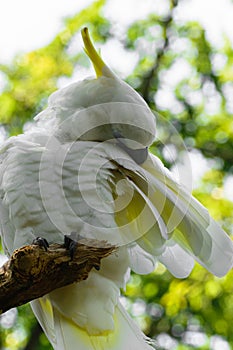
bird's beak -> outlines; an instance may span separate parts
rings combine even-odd
[[[81,33],[84,45],[84,49],[86,53],[90,59],[93,64],[96,74],[97,78],[103,76],[112,77],[110,78],[116,77],[114,73],[108,67],[104,62],[99,54],[96,50],[91,40],[89,35],[88,28],[86,27],[81,30]]]
[[[122,136],[119,132],[113,132],[114,136],[115,137],[120,148],[121,148],[139,165],[145,162],[148,156],[148,147],[143,148],[133,149],[129,148],[124,142],[124,138]]]

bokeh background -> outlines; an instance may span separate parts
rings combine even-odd
[[[189,152],[190,170],[194,194],[209,210],[229,234],[233,234],[233,30],[233,2],[229,0],[142,0],[54,1],[9,0],[0,7],[0,142],[29,128],[35,115],[46,107],[48,95],[60,87],[94,74],[93,70],[82,48],[80,29],[84,26],[88,26],[92,36],[104,59],[114,71],[141,94],[153,110],[159,113],[164,123],[158,124],[158,136],[151,148],[172,171],[177,164],[185,169],[186,165],[172,129],[177,131]],[[122,299],[125,306],[147,335],[157,340],[161,349],[187,350],[194,349],[229,350],[233,348],[233,271],[219,280],[197,264],[189,278],[177,280],[161,265],[150,275],[141,276],[133,274]],[[28,304],[0,315],[0,350],[52,350],[48,342],[32,313]],[[0,265],[7,258],[1,250]]]

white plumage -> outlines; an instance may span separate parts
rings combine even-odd
[[[158,158],[150,154],[140,163],[141,156],[154,139],[155,129],[154,116],[140,96],[112,73],[95,51],[85,28],[83,35],[86,50],[94,64],[98,78],[73,84],[53,94],[49,100],[48,108],[36,118],[36,126],[26,133],[9,139],[1,149],[0,186],[1,195],[0,210],[0,220],[2,240],[5,251],[10,255],[14,249],[30,243],[38,236],[43,236],[50,242],[63,242],[64,235],[74,231],[86,237],[106,240],[120,247],[116,254],[102,260],[100,271],[92,271],[86,281],[59,289],[31,303],[34,312],[55,350],[143,350],[152,349],[145,337],[129,317],[119,302],[120,288],[124,288],[131,269],[138,273],[148,273],[154,270],[157,261],[161,261],[176,277],[187,277],[193,267],[194,258],[210,271],[218,276],[223,276],[232,267],[233,255],[233,245],[226,233],[211,219],[207,210],[176,182]]]

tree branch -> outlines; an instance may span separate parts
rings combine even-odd
[[[75,282],[79,282],[86,279],[90,271],[93,267],[99,270],[101,259],[111,254],[117,248],[104,241],[100,241],[88,239],[80,239],[72,260],[69,253],[63,244],[51,244],[46,252],[44,248],[37,245],[28,245],[14,251],[11,257],[0,269],[0,314],[12,308],[26,303],[32,300],[40,297],[50,292],[55,289],[62,287]]]

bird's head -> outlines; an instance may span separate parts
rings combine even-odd
[[[71,139],[75,139],[93,141],[106,141],[111,140],[115,142],[129,154],[137,163],[141,163],[147,158],[147,147],[153,142],[155,135],[155,117],[141,96],[131,87],[116,76],[104,62],[101,57],[92,44],[87,28],[84,28],[81,33],[84,44],[84,50],[89,57],[94,67],[96,74],[96,78],[74,83],[52,94],[49,100],[49,106],[56,111],[56,117],[61,119],[61,127],[65,128],[65,133]]]

